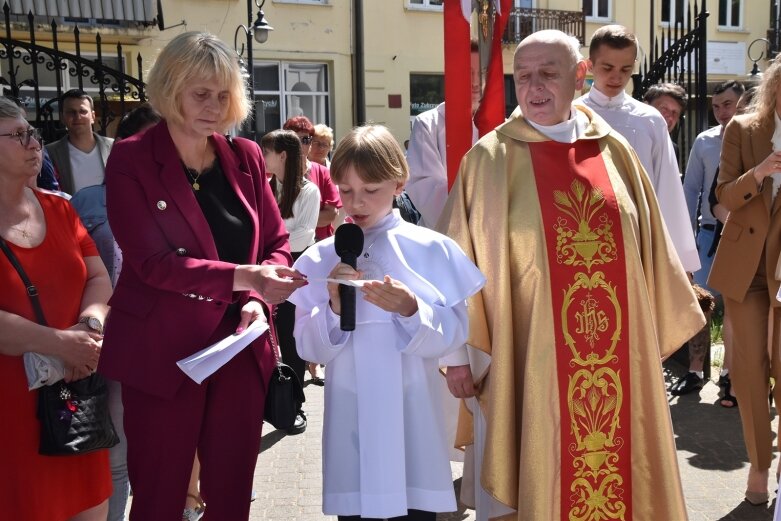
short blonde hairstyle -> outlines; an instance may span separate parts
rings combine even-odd
[[[0,99],[0,119],[14,119],[21,118],[26,120],[27,115],[24,109],[22,108],[10,98],[2,96]]]
[[[333,149],[334,138],[333,129],[324,124],[318,124],[314,126],[314,133],[315,137],[319,137],[327,139],[330,144],[330,148]]]
[[[167,121],[179,124],[183,123],[182,112],[182,95],[187,85],[193,81],[215,79],[229,91],[229,105],[225,120],[220,122],[221,130],[226,131],[241,124],[249,114],[251,106],[245,81],[242,77],[236,53],[214,35],[204,32],[185,32],[175,37],[162,49],[149,73],[147,88],[150,103]]]
[[[363,182],[374,183],[388,180],[392,180],[403,183],[409,178],[409,170],[402,150],[396,140],[387,128],[381,125],[367,125],[354,128],[348,135],[341,139],[335,151],[330,168],[331,177],[336,183],[340,183],[344,178],[348,169],[352,166]]]

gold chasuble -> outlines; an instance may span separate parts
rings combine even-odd
[[[636,156],[625,140],[587,107],[575,107],[590,121],[582,138],[573,144],[553,142],[529,125],[517,110],[504,124],[482,138],[465,157],[440,222],[440,229],[456,240],[488,278],[483,290],[470,300],[469,358],[486,427],[484,447],[473,447],[483,458],[479,485],[494,498],[517,512],[503,518],[528,521],[687,520],[660,362],[701,329],[705,320],[665,229],[653,189]],[[471,414],[462,406],[457,441],[462,446],[473,444]]]

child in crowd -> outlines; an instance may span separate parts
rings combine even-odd
[[[486,279],[455,243],[439,233],[405,222],[392,207],[394,198],[402,192],[409,172],[401,148],[385,126],[357,127],[339,143],[332,160],[331,175],[339,190],[346,213],[364,232],[364,246],[355,269],[341,262],[334,249],[334,237],[322,240],[302,254],[294,266],[309,278],[309,283],[288,298],[296,305],[295,343],[302,358],[327,365],[323,446],[323,512],[347,520],[386,518],[434,521],[437,513],[456,510],[441,403],[445,381],[438,371],[438,359],[464,343],[467,337],[466,299],[480,290]],[[340,330],[341,303],[337,284],[326,282],[325,278],[366,280],[357,292],[355,331]]]
[[[320,194],[316,185],[304,177],[304,158],[301,141],[295,132],[287,130],[275,130],[264,135],[261,141],[261,146],[266,164],[266,171],[272,174],[271,185],[279,206],[281,214],[288,232],[291,254],[294,260],[298,258],[304,250],[315,242],[315,234],[320,206]],[[282,361],[293,369],[299,380],[303,385],[306,363],[298,356],[293,335],[295,315],[295,306],[289,302],[284,302],[276,307],[275,323],[277,328],[278,340]],[[287,430],[288,435],[302,434],[305,430],[307,425],[305,413],[300,410],[292,427]]]

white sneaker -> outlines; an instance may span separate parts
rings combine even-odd
[[[195,508],[196,509],[190,508],[186,508],[183,513],[182,520],[185,521],[199,521],[203,515],[203,511],[199,509]]]

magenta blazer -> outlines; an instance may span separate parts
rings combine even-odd
[[[123,253],[122,270],[111,299],[99,367],[101,373],[126,385],[163,398],[172,397],[187,376],[175,365],[177,361],[206,347],[220,322],[228,304],[237,301],[243,305],[250,297],[263,301],[255,292],[236,292],[232,290],[235,264],[220,261],[209,226],[193,194],[165,121],[141,134],[114,144],[106,166],[107,210],[111,228]],[[233,140],[234,149],[223,135],[214,134],[213,139],[224,174],[251,218],[254,233],[247,264],[266,264],[291,265],[288,236],[265,174],[265,165],[258,144],[239,138]],[[250,345],[266,379],[274,365],[267,334]]]

